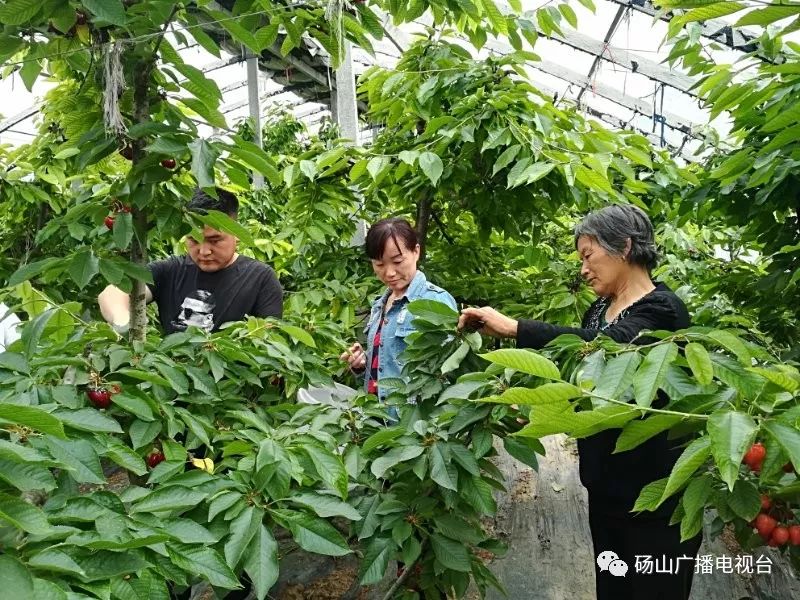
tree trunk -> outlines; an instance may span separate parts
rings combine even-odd
[[[420,261],[424,261],[425,258],[427,237],[431,215],[431,210],[433,202],[431,198],[426,195],[422,195],[419,200],[417,206],[416,230],[420,247]]]
[[[150,121],[149,90],[150,77],[154,64],[152,58],[138,63],[134,75],[134,122],[138,124]],[[130,341],[145,341],[147,327],[146,300],[146,282],[139,280],[134,280],[130,308],[131,312],[130,327]],[[130,257],[133,263],[144,267],[147,263],[147,238],[148,222],[147,213],[144,208],[133,208],[133,220],[135,234],[133,238]],[[144,156],[144,138],[138,138],[132,144],[133,156],[132,161],[134,169]]]

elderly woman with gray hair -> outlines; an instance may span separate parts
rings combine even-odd
[[[694,569],[693,560],[700,546],[701,535],[681,543],[679,526],[669,526],[670,516],[677,504],[675,499],[666,502],[655,512],[635,515],[630,512],[641,489],[651,481],[668,476],[680,453],[679,442],[668,439],[666,433],[659,434],[633,450],[613,454],[618,431],[607,430],[578,441],[581,480],[588,492],[590,525],[595,553],[614,552],[630,567],[627,576],[615,576],[595,565],[597,596],[599,600],[658,599],[681,600],[689,597]],[[581,327],[566,327],[535,320],[512,319],[489,307],[463,309],[458,327],[477,327],[483,333],[497,337],[515,338],[518,347],[541,348],[561,334],[575,334],[588,341],[602,334],[622,343],[638,342],[643,330],[678,330],[689,326],[690,320],[684,302],[664,284],[653,280],[650,273],[657,261],[652,223],[644,212],[633,205],[612,205],[587,215],[575,228],[575,244],[582,263],[581,274],[598,297],[585,313]],[[637,573],[636,556],[650,556],[665,572],[664,563],[671,561],[673,573],[657,573],[658,569],[651,569],[649,573]],[[662,394],[659,406],[668,401]]]

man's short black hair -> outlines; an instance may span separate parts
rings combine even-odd
[[[198,187],[195,190],[192,198],[188,205],[189,210],[195,212],[204,213],[210,210],[214,210],[225,213],[235,219],[238,214],[239,203],[236,195],[231,192],[218,187],[215,188],[217,199],[208,194]]]

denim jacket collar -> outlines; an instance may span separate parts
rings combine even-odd
[[[418,299],[422,296],[427,284],[427,279],[423,272],[418,269],[415,275],[401,300],[408,302]],[[391,289],[387,289],[382,296],[377,299],[375,305],[383,306],[391,293]]]

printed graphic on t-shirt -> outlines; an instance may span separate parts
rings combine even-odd
[[[176,330],[183,331],[190,326],[194,326],[209,332],[214,328],[214,310],[216,303],[214,296],[211,292],[204,290],[197,290],[186,297],[181,305],[181,311],[172,323],[173,326]]]

